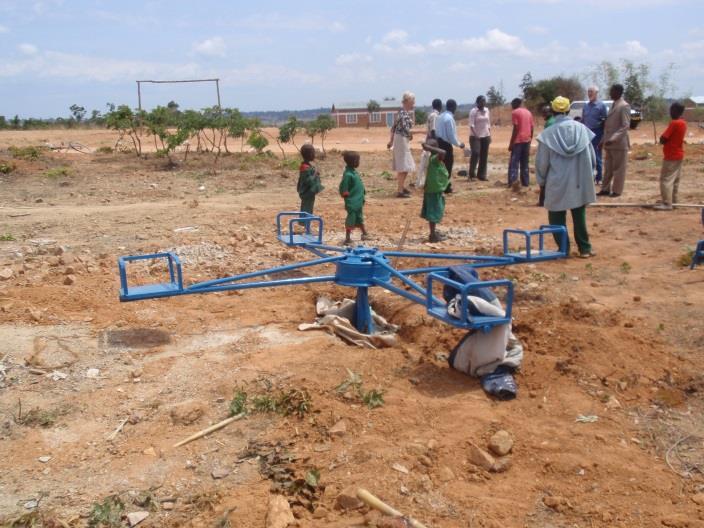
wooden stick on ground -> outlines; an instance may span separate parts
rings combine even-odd
[[[610,203],[602,202],[597,202],[589,204],[590,207],[632,207],[649,208],[653,208],[655,204],[651,203],[626,203],[614,202]],[[684,203],[680,204],[673,204],[673,208],[704,208],[704,204],[695,204]]]
[[[119,434],[124,427],[126,423],[127,423],[129,419],[127,418],[121,421],[121,422],[117,427],[107,438],[107,440],[112,440],[116,438],[117,434]]]
[[[173,445],[173,447],[179,447],[207,435],[208,434],[223,428],[231,423],[240,419],[244,417],[246,413],[240,413],[240,414],[233,416],[211,426],[198,432],[187,438]]]
[[[406,238],[407,234],[410,224],[411,221],[410,218],[406,220],[406,223],[402,233],[402,235],[399,242],[397,247],[397,251],[400,251],[405,243]]]
[[[387,515],[395,517],[404,517],[404,515],[379,499],[368,491],[362,488],[358,488],[356,493],[357,497],[369,506]],[[422,523],[410,517],[405,517],[413,528],[427,528]]]

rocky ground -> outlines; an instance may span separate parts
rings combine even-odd
[[[118,256],[168,250],[180,254],[187,283],[307,259],[306,252],[285,247],[274,236],[275,213],[296,208],[297,161],[239,153],[221,157],[215,169],[209,154],[196,154],[170,168],[163,158],[138,159],[129,154],[40,151],[36,159],[15,158],[7,147],[32,143],[20,132],[0,134],[0,162],[15,168],[0,177],[0,519],[2,526],[152,526],[231,527],[296,526],[382,526],[386,520],[356,499],[356,490],[363,487],[400,511],[432,527],[704,526],[704,448],[702,271],[684,268],[688,248],[704,237],[699,209],[589,208],[588,222],[597,258],[572,259],[481,271],[483,277],[509,277],[515,282],[514,330],[526,347],[517,400],[501,402],[487,398],[476,380],[447,368],[446,356],[463,334],[429,317],[422,307],[381,291],[371,291],[373,308],[400,328],[397,346],[376,350],[357,348],[323,332],[300,332],[297,325],[315,319],[315,301],[321,294],[340,300],[354,291],[331,285],[313,285],[118,303]],[[505,189],[506,152],[494,143],[489,183],[457,181],[442,227],[451,235],[444,243],[426,244],[420,193],[405,201],[393,198],[395,184],[387,151],[364,153],[361,166],[368,192],[367,223],[378,247],[395,247],[408,220],[407,250],[498,253],[504,227],[533,228],[546,221],[546,212],[536,207],[537,187],[516,195]],[[653,202],[657,195],[660,148],[640,144],[632,151],[624,203]],[[325,240],[337,244],[343,239],[344,211],[336,191],[343,166],[338,151],[319,161],[326,189],[315,204],[326,223]],[[702,203],[704,146],[689,145],[681,192],[681,202]],[[250,413],[216,432],[178,448],[173,444],[246,408]],[[130,277],[140,281],[161,281],[164,269],[145,264]],[[92,150],[99,144],[76,136]]]

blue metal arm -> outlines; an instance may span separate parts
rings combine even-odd
[[[500,280],[480,281],[463,284],[453,280],[448,277],[449,272],[436,272],[428,274],[427,283],[426,307],[428,314],[449,324],[457,327],[471,329],[480,329],[485,332],[489,331],[494,326],[510,323],[513,303],[513,283],[509,280]],[[478,289],[502,287],[507,289],[504,301],[505,307],[503,317],[483,315],[472,315],[468,307],[467,296]],[[434,281],[449,285],[458,291],[460,296],[460,318],[451,317],[447,312],[447,305],[443,302],[436,302],[432,296],[433,286]]]

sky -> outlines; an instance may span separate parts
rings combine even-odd
[[[536,79],[559,74],[579,76],[586,84],[590,72],[602,61],[648,63],[655,78],[672,64],[673,96],[704,95],[704,0],[592,0],[336,1],[211,1],[0,0],[0,115],[28,117],[69,116],[72,103],[103,112],[109,102],[137,107],[136,80],[220,79],[222,105],[246,111],[328,107],[335,103],[397,97],[408,89],[416,94],[418,104],[428,105],[434,97],[470,102],[493,86],[502,86],[505,97],[520,95],[518,85],[527,71]],[[148,108],[175,100],[184,108],[203,108],[217,103],[214,84],[143,85],[143,105]]]

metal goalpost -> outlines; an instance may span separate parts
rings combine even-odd
[[[142,108],[142,100],[141,87],[142,83],[160,84],[179,83],[194,83],[211,82],[215,83],[218,109],[221,109],[221,103],[219,83],[219,78],[214,78],[210,79],[197,79],[175,80],[137,80],[138,108],[141,114]]]

